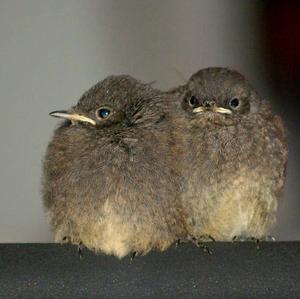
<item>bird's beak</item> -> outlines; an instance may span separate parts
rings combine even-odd
[[[54,117],[67,119],[73,121],[87,122],[93,125],[96,125],[96,122],[93,120],[85,116],[74,113],[70,113],[67,111],[54,111],[48,114],[53,117]]]
[[[228,109],[220,107],[214,106],[213,107],[208,109],[203,107],[204,106],[200,106],[198,107],[194,109],[193,108],[193,113],[197,113],[206,111],[210,111],[219,113],[224,114],[232,114],[232,111]]]
[[[214,107],[213,111],[216,112],[224,114],[232,114],[232,111],[229,109],[224,108],[220,107]]]
[[[193,108],[193,113],[197,113],[205,111],[204,110],[202,106],[200,106],[198,107],[194,109]]]

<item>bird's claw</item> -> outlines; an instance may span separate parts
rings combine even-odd
[[[138,252],[134,251],[131,256],[130,259],[130,263],[131,265],[133,261],[137,254],[137,253]]]
[[[201,235],[198,240],[202,242],[214,242],[216,241],[215,238],[214,239],[211,235],[207,234],[203,234],[205,235]]]
[[[178,248],[178,246],[182,243],[180,239],[178,239],[175,244],[175,247]]]
[[[234,236],[232,239],[233,242],[255,242],[256,244],[257,249],[260,249],[260,243],[263,242],[275,241],[275,238],[272,236],[266,236],[259,238],[258,238],[251,236],[246,236],[240,235],[242,236]]]
[[[83,247],[82,242],[80,242],[77,247],[77,250],[80,261],[81,260],[83,256],[82,253],[82,249]]]
[[[203,243],[208,241],[205,241],[201,240],[201,236],[200,239],[199,237],[200,241],[195,238],[196,237],[192,237],[188,239],[190,240],[190,241],[198,247],[203,249],[203,252],[208,254],[211,255],[212,255],[212,252],[207,245],[206,245]],[[213,238],[211,239],[209,238],[210,241],[214,240]]]
[[[70,243],[70,237],[69,236],[65,236],[60,240],[60,244]]]

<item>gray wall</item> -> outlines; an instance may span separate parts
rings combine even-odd
[[[95,1],[65,0],[61,1],[21,0],[0,0],[0,82],[1,100],[0,135],[1,139],[0,156],[0,188],[1,192],[0,207],[0,242],[44,242],[53,240],[42,208],[40,192],[41,161],[56,121],[47,116],[49,111],[66,108],[74,104],[83,92],[96,82],[111,74],[127,73],[146,82],[157,81],[156,86],[160,88],[167,88],[184,82],[197,69],[211,65],[230,66],[243,72],[256,86],[264,96],[269,97],[272,93],[265,78],[265,69],[260,53],[257,31],[257,21],[258,9],[256,1],[225,0],[181,1],[142,0],[122,1],[111,0]],[[287,189],[293,190],[293,194],[286,193],[281,206],[279,227],[277,233],[281,239],[300,238],[299,207],[296,202],[299,191],[297,184],[298,174],[292,162]]]

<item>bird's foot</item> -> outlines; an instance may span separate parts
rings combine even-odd
[[[244,242],[249,241],[249,239],[248,241],[249,237],[242,235],[237,235],[232,238],[232,242]]]
[[[200,242],[199,247],[203,249],[203,252],[208,254],[210,255],[214,254],[213,253],[210,248],[206,245],[205,246],[202,242],[201,244]]]
[[[178,248],[179,246],[180,245],[186,242],[182,241],[184,240],[178,239],[175,244],[175,247]]]
[[[268,235],[263,237],[262,237],[258,239],[257,238],[253,238],[256,243],[257,247],[257,249],[260,249],[260,244],[263,242],[273,242],[275,241],[275,237]]]
[[[207,234],[203,234],[205,235],[201,235],[198,239],[198,241],[205,242],[214,242],[216,241],[215,238],[214,239],[211,235]]]
[[[203,252],[206,253],[210,255],[212,254],[212,252],[208,246],[203,243],[206,243],[207,241],[200,240],[202,239],[200,237],[199,240],[194,237],[189,237],[189,241],[190,241],[198,247],[203,249]],[[210,242],[211,241],[213,240],[209,238]]]
[[[234,236],[232,240],[234,242],[252,242],[256,243],[257,250],[258,249],[260,249],[260,245],[262,241],[263,242],[275,241],[275,238],[272,236],[266,236],[259,238],[258,238],[251,236],[246,236],[240,235],[242,236]]]
[[[71,241],[70,237],[68,236],[64,236],[60,241],[60,243],[61,245],[66,243],[70,243]]]
[[[81,260],[83,256],[82,253],[83,245],[81,241],[77,246],[77,250],[80,261]]]
[[[175,243],[175,248],[178,248],[180,244],[181,245],[187,243],[190,241],[190,238],[182,238],[178,239]]]
[[[134,251],[131,256],[130,259],[130,264],[132,264],[135,257],[136,257],[137,253],[138,252]]]

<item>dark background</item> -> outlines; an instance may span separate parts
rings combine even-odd
[[[40,194],[41,161],[56,121],[47,117],[50,111],[67,108],[74,104],[83,92],[96,82],[111,74],[129,74],[145,82],[156,81],[156,87],[166,89],[185,82],[198,69],[209,66],[227,66],[239,70],[250,80],[263,97],[272,101],[275,111],[283,117],[289,132],[290,152],[286,188],[279,206],[279,220],[274,235],[281,240],[300,239],[300,186],[299,182],[300,146],[299,137],[300,120],[299,89],[300,71],[300,4],[296,1],[212,0],[163,0],[140,1],[95,0],[79,1],[1,0],[0,5],[0,89],[1,93],[0,130],[1,143],[0,150],[0,242],[42,242],[53,241],[42,206]]]

